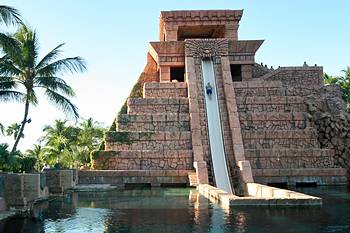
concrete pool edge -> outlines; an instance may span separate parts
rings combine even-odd
[[[198,187],[199,193],[203,195],[209,199],[213,199],[219,202],[225,208],[233,206],[318,206],[322,205],[322,199],[318,197],[313,196],[289,190],[277,188],[256,183],[247,183],[248,195],[250,196],[242,197],[230,194],[220,189],[210,185],[206,184],[200,184]]]

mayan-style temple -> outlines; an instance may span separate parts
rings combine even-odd
[[[146,66],[110,131],[105,134],[105,150],[96,155],[94,179],[113,184],[123,184],[138,183],[156,186],[180,184],[210,184],[240,196],[244,191],[244,184],[251,183],[290,185],[307,183],[316,184],[343,184],[347,182],[346,172],[338,161],[335,149],[323,145],[314,114],[316,110],[330,111],[342,107],[332,105],[326,95],[332,95],[334,103],[340,99],[334,89],[324,87],[322,66],[282,67],[275,69],[255,63],[255,55],[259,48],[263,44],[263,40],[238,40],[239,24],[243,10],[205,10],[203,11],[170,11],[160,12],[159,42],[150,42]]]

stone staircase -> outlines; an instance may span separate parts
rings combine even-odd
[[[257,80],[259,81],[237,82],[233,83],[236,95],[237,107],[238,109],[246,158],[250,161],[255,182],[265,183],[285,183],[293,185],[300,182],[315,182],[319,184],[342,184],[346,183],[346,171],[335,164],[334,157],[334,151],[327,149],[321,149],[318,140],[317,130],[311,121],[311,117],[307,112],[307,107],[302,96],[294,96],[289,93],[283,85],[281,81],[275,81]]]
[[[189,171],[188,176],[190,187],[197,187],[199,185],[198,180],[197,173],[195,172],[190,172]]]
[[[124,176],[129,176],[124,173],[142,174],[148,178],[135,177],[131,179],[124,180],[123,182],[134,183],[151,183],[152,186],[158,186],[163,184],[180,183],[189,185],[188,174],[192,174],[193,170],[193,159],[190,127],[189,106],[187,95],[187,87],[186,83],[159,83],[153,82],[144,84],[143,98],[129,98],[127,102],[127,113],[119,115],[116,121],[116,131],[110,131],[105,134],[105,151],[100,152],[99,158],[95,159],[95,168],[102,170],[113,170],[123,172]]]

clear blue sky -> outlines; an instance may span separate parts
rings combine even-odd
[[[258,52],[256,58],[257,63],[263,62],[270,66],[287,66],[302,65],[304,61],[312,65],[316,63],[324,67],[325,72],[336,75],[350,63],[349,55],[350,51],[349,41],[350,35],[349,25],[350,21],[350,1],[333,1],[299,0],[287,1],[265,0],[244,1],[232,0],[137,0],[120,1],[114,0],[3,0],[1,4],[13,6],[19,10],[27,23],[37,30],[42,54],[46,53],[60,43],[65,42],[65,55],[70,56],[80,55],[88,61],[88,72],[72,77],[67,76],[67,80],[76,89],[77,97],[73,101],[79,108],[82,117],[90,117],[109,125],[127,96],[132,86],[137,79],[145,64],[148,41],[157,41],[160,10],[202,9],[244,9],[244,13],[240,24],[239,39],[265,39],[264,43]],[[20,148],[24,149],[30,147],[38,138],[44,125],[50,123],[55,119],[65,116],[45,101],[41,101],[39,106],[31,109],[30,115],[32,122],[25,130],[26,137],[21,143]],[[18,104],[0,104],[0,122],[7,125],[14,122],[20,122],[23,114],[23,106]],[[0,138],[1,142],[8,139]]]

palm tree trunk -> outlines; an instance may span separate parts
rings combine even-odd
[[[27,96],[26,100],[25,105],[24,117],[22,123],[21,121],[21,126],[19,132],[17,136],[11,152],[13,153],[14,152],[18,149],[17,148],[19,142],[22,137],[25,125],[27,123],[27,119],[29,111],[29,100]]]

